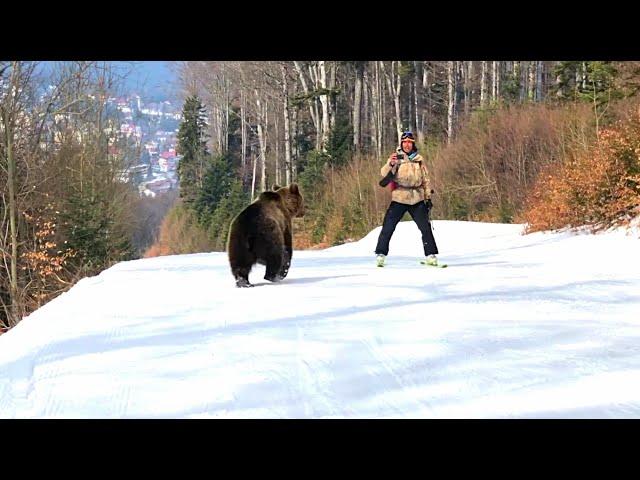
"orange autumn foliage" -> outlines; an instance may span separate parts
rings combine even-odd
[[[601,131],[596,142],[589,148],[578,152],[559,166],[549,166],[539,177],[532,191],[523,219],[528,224],[527,232],[586,226],[593,232],[611,227],[627,225],[631,220],[640,214],[640,108],[610,127]]]

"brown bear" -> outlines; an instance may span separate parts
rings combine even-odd
[[[230,227],[227,246],[230,265],[237,287],[253,287],[247,278],[254,264],[258,263],[266,266],[265,280],[275,282],[284,279],[288,272],[292,255],[292,218],[304,216],[304,205],[303,198],[296,182],[287,187],[272,186],[274,191],[263,191],[257,200],[250,204],[233,219]]]

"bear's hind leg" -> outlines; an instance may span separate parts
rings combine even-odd
[[[249,282],[248,277],[251,267],[235,267],[232,271],[234,277],[236,281],[236,286],[240,288],[245,287],[253,287],[253,285]]]
[[[264,278],[269,281],[274,282],[282,280],[284,278],[280,275],[281,271],[283,262],[283,253],[280,249],[271,251],[265,258],[266,264],[266,272]]]

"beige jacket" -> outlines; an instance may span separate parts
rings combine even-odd
[[[431,184],[430,185],[429,175],[422,156],[418,153],[411,162],[407,159],[399,165],[397,163],[394,169],[396,170],[394,180],[397,185],[396,189],[392,191],[392,201],[405,204],[412,205],[430,198]],[[388,159],[381,169],[381,175],[384,177],[392,169]]]

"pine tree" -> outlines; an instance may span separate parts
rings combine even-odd
[[[199,221],[204,225],[208,225],[211,219],[211,215],[216,211],[221,200],[229,194],[235,177],[235,172],[228,157],[224,155],[220,155],[212,159],[209,165],[202,181],[202,187],[195,194],[195,198],[193,203],[193,207],[197,214]]]
[[[67,239],[66,247],[76,252],[76,256],[70,263],[86,272],[94,274],[109,266],[114,262],[131,259],[133,255],[133,249],[130,239],[117,222],[109,200],[97,194],[88,198],[78,193],[69,195],[65,209],[61,215],[62,228]]]
[[[342,166],[346,164],[352,156],[353,131],[348,117],[345,112],[346,108],[338,108],[334,127],[330,133],[327,148],[327,153],[330,158],[330,164],[334,166]]]
[[[210,217],[209,236],[216,250],[226,250],[227,246],[226,244],[230,225],[234,217],[242,211],[250,202],[249,196],[243,189],[241,180],[232,177],[229,189],[219,202],[216,209]]]
[[[200,100],[196,95],[186,98],[183,110],[183,120],[179,128],[177,153],[181,155],[177,170],[180,186],[180,196],[187,205],[194,204],[202,187],[209,156],[206,143],[206,112]]]
[[[620,95],[614,88],[614,81],[618,73],[613,62],[605,61],[564,61],[558,63],[555,68],[556,84],[554,88],[556,97],[574,100],[580,99],[592,102],[595,100],[598,104]]]

